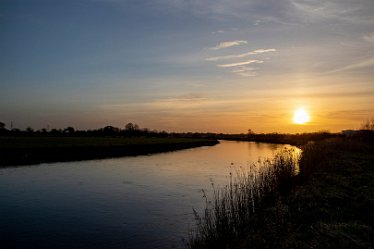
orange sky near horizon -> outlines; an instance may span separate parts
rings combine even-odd
[[[97,129],[109,125],[122,128],[126,123],[133,122],[144,128],[178,132],[246,133],[249,128],[258,133],[292,133],[326,131],[337,132],[347,129],[357,129],[367,120],[374,117],[374,2],[370,0],[357,1],[289,0],[267,1],[253,0],[147,1],[105,0],[20,2],[16,0],[0,3],[0,48],[0,121],[9,127],[24,129],[29,126],[34,129],[53,128]],[[310,114],[310,121],[304,124],[294,124],[293,119],[294,111],[302,107]]]

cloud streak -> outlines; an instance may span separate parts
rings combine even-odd
[[[237,40],[233,41],[230,41],[222,42],[213,47],[209,48],[212,50],[218,50],[227,48],[235,46],[238,46],[243,44],[247,44],[247,41],[243,40]]]
[[[252,67],[240,67],[239,69],[235,69],[230,72],[235,73],[241,73],[250,71],[254,71],[256,69]]]
[[[212,34],[221,34],[225,32],[224,30],[219,30],[212,32]]]
[[[250,77],[257,76],[257,73],[255,68],[251,67],[245,67],[253,63],[260,64],[265,62],[261,60],[251,59],[253,60],[248,60],[244,61],[221,64],[216,65],[217,67],[224,68],[234,68],[234,69],[230,71],[230,72],[243,77]],[[237,59],[259,54],[267,53],[272,52],[276,52],[277,50],[273,48],[267,49],[266,49],[260,48],[262,49],[258,49],[244,53],[240,54],[221,56],[207,58],[206,61],[216,61],[220,60]]]
[[[374,57],[371,58],[367,59],[366,59],[362,61],[352,63],[352,64],[345,66],[341,68],[339,68],[330,72],[330,73],[334,73],[343,71],[359,69],[364,68],[370,67],[374,67]]]
[[[307,20],[317,22],[326,19],[337,19],[342,20],[353,23],[359,23],[374,24],[374,19],[372,15],[374,10],[374,6],[371,0],[361,0],[359,4],[354,0],[332,0],[328,1],[316,0],[290,0],[294,7],[300,11],[302,11],[302,15]]]
[[[256,69],[252,67],[240,66],[239,67],[232,70],[230,72],[238,75],[244,77],[252,77],[257,76],[257,74]]]
[[[373,43],[374,43],[374,33],[368,33],[364,35],[363,34],[363,39],[366,41]]]
[[[257,63],[260,64],[264,62],[260,60],[249,60],[247,61],[240,62],[225,64],[220,64],[216,66],[218,67],[225,68],[229,68],[234,67],[248,65],[253,63]]]
[[[221,56],[213,57],[206,58],[206,61],[215,61],[228,59],[241,58],[247,57],[253,55],[254,55],[271,52],[276,52],[277,50],[273,48],[269,49],[259,49],[244,53],[240,54],[232,55]]]

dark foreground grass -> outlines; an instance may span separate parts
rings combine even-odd
[[[188,245],[189,248],[373,248],[374,198],[374,152],[372,144],[346,139],[334,139],[305,145],[300,160],[300,173],[296,175],[298,168],[297,163],[291,152],[284,152],[273,159],[263,162],[259,171],[255,171],[255,166],[251,166],[247,172],[242,172],[223,189],[215,190],[213,200],[206,200],[206,208],[202,216],[196,213],[197,227],[191,234]]]
[[[235,179],[231,174],[229,183],[224,189],[214,189],[214,193],[213,200],[208,200],[205,196],[206,202],[206,207],[202,216],[195,212],[197,224],[196,230],[191,232],[189,243],[189,248],[230,248],[238,246],[238,239],[245,235],[253,225],[256,226],[255,218],[256,220],[259,210],[268,205],[277,191],[286,192],[290,189],[293,183],[293,178],[296,174],[298,170],[297,163],[298,159],[295,151],[287,150],[276,155],[273,160],[267,160],[251,165],[246,169],[237,172]]]
[[[213,145],[219,142],[215,140],[183,138],[164,138],[142,137],[0,137],[0,166],[35,164],[45,162],[54,162],[105,158],[114,157],[140,155],[152,153],[170,151],[208,145]]]

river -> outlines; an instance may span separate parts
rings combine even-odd
[[[217,188],[226,184],[229,173],[239,167],[244,167],[260,158],[272,157],[276,151],[281,150],[285,145],[245,142],[222,141],[217,145],[143,156],[72,162],[40,164],[41,165],[4,168],[0,169],[0,248],[52,248],[56,249],[93,248],[132,248],[136,249],[155,248],[180,248],[183,244],[182,239],[187,237],[189,229],[195,225],[192,209],[202,210],[204,203],[202,196],[202,188],[210,192],[212,180]]]

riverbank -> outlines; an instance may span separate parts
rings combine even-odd
[[[293,175],[297,165],[292,162],[293,159],[284,154],[270,162],[267,169],[261,172],[259,177],[254,180],[253,175],[247,174],[230,183],[226,189],[220,191],[207,206],[203,216],[199,217],[197,227],[190,239],[189,248],[374,248],[374,148],[372,142],[346,138],[340,138],[311,143],[304,145],[298,175]],[[277,170],[270,170],[273,166]]]
[[[174,138],[127,137],[34,137],[0,137],[0,166],[11,166],[36,164],[48,162],[58,162],[109,158],[113,157],[132,156],[171,151],[202,146],[209,146],[217,144],[218,140],[208,139]]]
[[[249,134],[242,134],[224,135],[223,138],[218,138],[223,140],[246,141],[263,143],[284,144],[288,144],[300,147],[305,144],[312,141],[320,141],[333,138],[344,137],[344,135],[340,133],[318,132],[314,132],[310,133],[290,134],[275,133],[261,134],[262,133],[257,134],[253,133]]]

